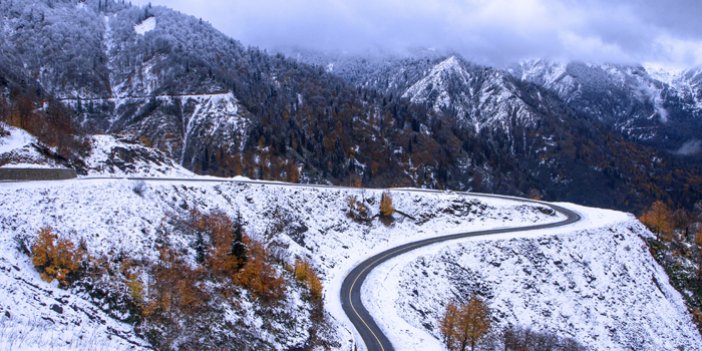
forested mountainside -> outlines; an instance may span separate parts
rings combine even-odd
[[[640,208],[641,204],[631,204],[626,200],[650,196],[690,205],[696,195],[689,194],[689,187],[699,184],[700,154],[694,131],[701,125],[692,95],[681,90],[678,96],[685,96],[685,104],[674,107],[671,99],[661,102],[676,89],[672,85],[656,79],[642,68],[608,65],[589,65],[573,63],[567,67],[582,66],[604,74],[586,81],[586,74],[575,75],[585,83],[572,83],[573,89],[568,94],[544,82],[575,80],[564,73],[560,76],[549,70],[523,72],[528,63],[505,70],[473,64],[456,55],[445,56],[431,53],[421,58],[391,58],[386,60],[370,57],[314,54],[304,52],[291,55],[304,61],[326,67],[331,72],[355,85],[410,99],[414,103],[455,118],[459,127],[503,147],[499,153],[502,157],[516,159],[521,171],[531,174],[546,186],[529,190],[532,194],[541,189],[549,198],[556,192],[560,197],[588,203],[633,209]],[[672,77],[677,87],[683,86],[682,78]],[[603,101],[620,104],[607,110]],[[616,102],[612,96],[615,86],[621,100]],[[612,194],[617,198],[608,203],[605,198]],[[566,185],[557,191],[559,180]],[[657,189],[652,184],[664,185]],[[592,189],[584,194],[581,189]],[[666,191],[674,191],[670,197]]]
[[[498,78],[509,75],[519,80],[532,83],[554,93],[580,117],[601,122],[631,140],[691,160],[699,160],[702,153],[699,137],[702,127],[702,97],[700,68],[689,69],[681,72],[669,72],[654,66],[615,64],[593,64],[581,62],[563,62],[544,60],[532,60],[514,64],[503,70],[468,63],[458,55],[444,54],[433,52],[421,52],[419,58],[389,57],[385,59],[374,56],[363,57],[339,54],[324,54],[297,50],[291,55],[303,61],[324,66],[331,72],[357,86],[369,87],[383,92],[408,96],[419,102],[427,101],[439,108],[453,108],[475,120],[486,108],[460,94],[465,93],[476,96],[474,82],[467,76],[480,77],[485,70]],[[452,82],[445,82],[439,87],[431,87],[427,92],[433,92],[436,96],[421,95],[419,89],[436,82],[437,73],[451,69],[463,78]],[[479,92],[483,99],[501,93],[497,88]]]
[[[644,66],[603,64],[595,65],[578,62],[561,63],[538,60],[523,63],[511,70],[516,77],[541,85],[554,92],[579,114],[587,118],[602,121],[631,140],[698,162],[702,155],[699,136],[702,131],[702,105],[700,101],[699,82],[695,82],[695,69],[676,74],[663,75],[650,67],[648,71]]]
[[[19,124],[19,101],[31,101],[37,111],[48,100],[66,105],[78,128],[90,133],[125,133],[147,145],[156,147],[195,173],[228,176],[241,174],[254,178],[376,186],[414,185],[530,195],[626,209],[638,209],[658,197],[684,206],[699,198],[700,180],[693,169],[664,153],[627,139],[603,122],[588,120],[552,90],[501,70],[470,64],[459,57],[391,60],[388,64],[369,65],[358,74],[344,76],[334,67],[312,65],[244,46],[200,20],[162,7],[138,7],[110,0],[0,1],[3,60],[0,64],[7,113]]]

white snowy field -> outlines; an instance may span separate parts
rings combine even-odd
[[[293,187],[277,185],[167,181],[90,180],[77,180],[30,183],[0,183],[0,259],[4,268],[0,272],[0,345],[10,345],[12,349],[80,349],[91,343],[113,349],[137,349],[146,342],[135,336],[131,326],[112,320],[97,306],[68,291],[42,281],[31,265],[30,259],[18,250],[18,242],[32,242],[41,228],[51,226],[60,236],[77,243],[84,238],[90,253],[97,256],[123,254],[135,259],[155,260],[159,255],[155,248],[160,228],[167,216],[196,209],[202,212],[221,210],[234,217],[240,211],[248,234],[263,241],[292,262],[296,256],[310,259],[321,274],[325,287],[325,306],[337,320],[335,324],[343,351],[353,346],[354,338],[345,322],[338,297],[340,284],[346,273],[358,262],[374,253],[402,243],[441,234],[473,228],[512,226],[562,220],[560,216],[546,214],[536,206],[505,200],[475,198],[451,193],[415,193],[404,190],[391,191],[397,209],[415,219],[396,214],[396,221],[388,226],[375,220],[370,223],[356,222],[347,216],[347,198],[352,195],[365,202],[373,215],[377,213],[382,190]],[[168,238],[184,252],[193,252],[187,238]],[[256,316],[236,316],[245,323],[257,323]],[[21,342],[10,336],[22,334]],[[280,344],[280,350],[289,345]]]
[[[488,303],[495,321],[494,333],[508,326],[527,327],[539,332],[545,332],[574,339],[590,350],[702,350],[702,340],[680,295],[669,283],[667,275],[650,254],[641,237],[651,235],[633,216],[624,213],[565,204],[560,204],[582,214],[582,222],[565,227],[528,232],[463,239],[436,245],[390,260],[372,272],[363,287],[364,303],[398,350],[444,350],[439,333],[439,321],[448,302],[464,302],[475,292]]]

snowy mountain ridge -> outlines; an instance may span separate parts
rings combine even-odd
[[[402,95],[415,103],[431,105],[436,111],[453,110],[461,122],[474,126],[476,133],[483,129],[498,130],[509,134],[511,127],[515,123],[527,128],[534,126],[539,117],[529,107],[520,101],[518,89],[510,81],[510,77],[503,72],[494,70],[489,70],[468,64],[455,56],[451,56],[433,66],[426,76],[408,88]]]
[[[695,76],[688,71],[674,71],[650,65],[594,64],[578,62],[562,62],[543,60],[532,60],[523,62],[510,68],[509,72],[521,79],[544,87],[554,92],[577,112],[587,118],[592,118],[604,122],[627,137],[655,147],[674,150],[694,138],[690,130],[698,130],[702,124],[700,101],[696,94],[696,89],[691,84]]]

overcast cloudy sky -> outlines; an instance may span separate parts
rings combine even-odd
[[[696,0],[459,0],[212,0],[204,1],[182,0],[132,0],[139,4],[164,5],[206,20],[225,33],[247,44],[272,49],[284,47],[301,47],[322,50],[365,51],[369,50],[400,51],[410,48],[431,48],[458,52],[473,60],[484,63],[501,64],[527,58],[577,59],[587,61],[628,62],[654,62],[681,67],[702,64],[702,1]]]

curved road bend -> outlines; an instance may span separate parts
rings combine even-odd
[[[447,241],[471,237],[516,232],[520,232],[559,227],[574,223],[580,220],[580,215],[568,209],[555,205],[533,200],[507,196],[477,193],[454,192],[458,194],[503,199],[541,204],[565,215],[566,219],[559,222],[519,227],[475,231],[430,238],[402,245],[389,249],[367,259],[356,266],[343,281],[341,289],[341,303],[344,311],[362,338],[368,350],[373,351],[377,350],[386,351],[394,350],[392,345],[362,303],[361,296],[361,287],[370,272],[375,268],[388,260],[413,250],[426,246]],[[123,179],[139,181],[212,182],[226,183],[228,182],[235,183],[258,184],[295,187],[330,188],[345,189],[349,187],[326,185],[314,185],[293,183],[239,180],[216,178],[197,179],[191,178],[164,178],[142,177],[84,177],[76,180],[106,180]],[[401,188],[397,191],[436,193],[442,193],[444,191],[424,189]]]
[[[426,239],[398,246],[387,250],[367,259],[356,266],[344,280],[341,289],[341,299],[343,309],[362,338],[368,351],[373,351],[377,350],[386,351],[394,350],[393,346],[362,303],[361,294],[361,288],[366,278],[372,270],[388,260],[413,250],[426,246],[442,242],[470,237],[553,228],[563,226],[574,223],[580,220],[580,215],[568,209],[555,205],[523,199],[521,201],[536,203],[550,207],[554,210],[565,215],[566,219],[560,222],[520,227],[476,231],[461,233]],[[478,196],[512,199],[516,198],[481,194]]]

